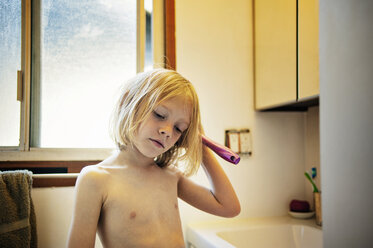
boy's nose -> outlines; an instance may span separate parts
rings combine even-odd
[[[166,125],[162,126],[159,130],[160,134],[165,135],[168,137],[170,137],[172,133],[172,127],[169,125]]]

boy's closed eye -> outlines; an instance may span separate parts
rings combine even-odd
[[[161,120],[165,120],[167,117],[166,115],[161,113],[154,110],[153,113],[156,118]],[[188,128],[184,128],[177,126],[174,127],[176,132],[181,133],[182,133]]]
[[[164,120],[165,118],[165,116],[155,111],[153,111],[154,116],[158,118],[159,119]]]
[[[175,129],[178,133],[182,133],[183,131],[181,129],[176,126],[175,125]]]

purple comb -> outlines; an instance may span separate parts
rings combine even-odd
[[[240,159],[240,157],[230,149],[227,147],[221,145],[203,135],[202,136],[202,143],[206,146],[210,148],[212,150],[218,155],[225,160],[236,165],[237,164],[239,163]]]

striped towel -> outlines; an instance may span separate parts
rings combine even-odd
[[[36,220],[33,203],[31,198],[32,176],[32,172],[25,170],[18,171],[8,171],[0,172],[0,247],[4,248],[13,247],[11,248],[37,247]]]

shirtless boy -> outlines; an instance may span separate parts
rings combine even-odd
[[[74,213],[68,240],[68,247],[94,247],[96,230],[104,247],[114,248],[119,247],[185,247],[178,205],[178,197],[198,209],[218,216],[233,217],[240,213],[240,205],[231,183],[211,151],[202,145],[201,136],[203,131],[200,119],[198,98],[191,83],[175,71],[159,69],[139,74],[125,86],[113,114],[111,131],[114,140],[118,146],[117,152],[99,164],[85,167],[79,175],[76,185]],[[197,171],[200,163],[211,183],[211,190],[197,184],[186,177]],[[184,170],[178,169],[183,166]]]

